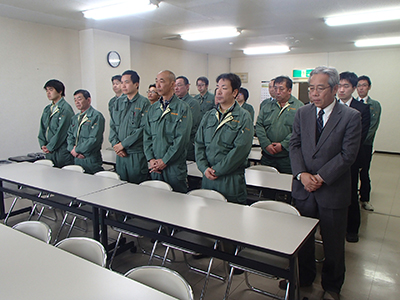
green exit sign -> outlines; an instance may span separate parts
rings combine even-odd
[[[307,78],[309,77],[311,72],[314,69],[305,69],[301,70],[297,69],[299,70],[293,70],[293,77],[296,78]]]

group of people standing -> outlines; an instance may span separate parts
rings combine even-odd
[[[338,299],[341,287],[344,281],[344,239],[357,243],[360,218],[358,187],[359,173],[362,181],[360,190],[362,205],[365,209],[374,210],[369,203],[370,181],[368,173],[375,134],[378,127],[381,109],[379,103],[367,96],[372,84],[367,76],[357,77],[354,73],[344,72],[339,75],[335,68],[317,67],[309,76],[309,103],[305,105],[291,94],[293,81],[287,76],[275,77],[270,83],[271,98],[262,101],[255,128],[262,150],[261,163],[277,168],[280,172],[293,174],[292,197],[297,208],[303,216],[319,218],[326,259],[322,271],[322,283],[327,299]],[[136,71],[129,70],[112,78],[113,88],[116,95],[109,101],[110,127],[109,140],[117,156],[116,171],[122,179],[136,184],[149,179],[166,181],[177,192],[187,193],[187,160],[195,161],[203,175],[202,188],[215,190],[221,193],[231,202],[245,204],[247,197],[246,183],[244,174],[254,135],[254,108],[246,103],[250,93],[241,86],[241,79],[234,73],[225,73],[217,76],[215,94],[208,92],[209,80],[205,77],[198,77],[196,84],[199,94],[194,97],[189,95],[190,81],[184,76],[177,76],[167,69],[157,74],[155,84],[149,85],[146,98],[138,93],[140,78]],[[101,146],[103,140],[104,116],[92,107],[89,91],[77,90],[74,94],[74,100],[79,113],[74,115],[72,108],[65,100],[65,87],[59,80],[50,80],[44,85],[48,98],[53,102],[45,107],[40,123],[39,142],[44,153],[58,167],[69,164],[80,164],[87,173],[94,173],[102,169]],[[300,284],[304,286],[311,285],[315,279],[314,241],[310,239],[299,255],[300,275]],[[359,100],[351,96],[357,88]]]

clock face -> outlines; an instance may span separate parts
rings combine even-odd
[[[114,68],[118,67],[120,65],[121,59],[119,53],[115,51],[110,51],[107,55],[107,60],[110,66]]]

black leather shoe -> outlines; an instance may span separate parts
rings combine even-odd
[[[357,243],[359,241],[359,237],[357,233],[348,233],[347,232],[346,237],[347,242],[353,243]]]

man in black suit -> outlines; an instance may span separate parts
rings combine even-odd
[[[342,72],[340,75],[340,81],[338,91],[339,102],[350,107],[360,111],[362,118],[362,128],[360,148],[356,161],[351,167],[351,204],[348,211],[347,230],[346,240],[349,242],[358,242],[359,238],[358,234],[361,220],[358,192],[359,169],[363,166],[363,162],[365,159],[365,155],[362,147],[361,146],[364,142],[368,134],[370,123],[370,111],[368,105],[362,103],[353,98],[352,95],[357,86],[358,80],[358,76],[352,72]]]
[[[335,68],[319,67],[311,72],[309,80],[309,97],[312,103],[298,109],[294,120],[292,136],[290,142],[290,156],[294,178],[292,186],[292,194],[296,207],[303,216],[318,218],[320,226],[325,255],[325,259],[322,271],[322,286],[325,292],[323,299],[340,299],[340,291],[344,281],[345,267],[344,252],[347,213],[351,198],[350,173],[350,167],[355,161],[360,144],[361,134],[361,117],[359,112],[336,102],[335,95],[338,89],[339,75]],[[299,264],[300,286],[308,286],[312,284],[316,276],[315,253],[314,239],[310,238],[305,244],[299,253]]]

